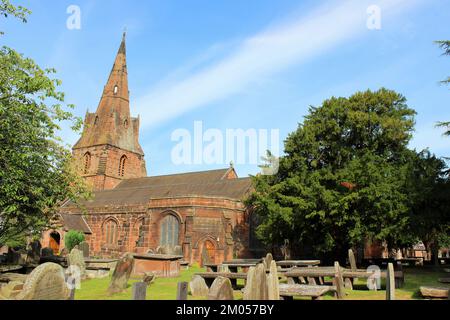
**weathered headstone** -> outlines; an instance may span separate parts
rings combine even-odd
[[[84,241],[79,244],[79,248],[82,252],[83,253],[83,257],[87,258],[90,257],[90,248],[88,243]]]
[[[147,285],[147,286],[151,284],[155,279],[156,277],[154,273],[152,272],[145,272],[143,278],[142,282],[146,283]]]
[[[7,284],[0,287],[0,300],[3,299],[14,299],[23,289],[24,283],[19,281],[12,281]]]
[[[47,257],[55,255],[53,253],[53,249],[48,247],[45,248],[42,248],[41,252],[41,256],[43,257]]]
[[[266,269],[268,270],[270,267],[272,260],[273,262],[273,257],[271,253],[267,253],[266,257],[263,259],[263,263]]]
[[[268,300],[280,300],[279,284],[277,267],[276,263],[273,259],[270,264],[269,271],[267,275],[267,290]]]
[[[394,268],[392,263],[388,263],[387,273],[386,282],[386,300],[395,300],[395,279]]]
[[[137,282],[133,284],[132,291],[132,299],[135,300],[146,300],[147,283],[143,282]]]
[[[209,300],[234,300],[233,291],[230,279],[218,276],[214,281],[209,291],[207,298]]]
[[[247,279],[243,297],[244,300],[267,300],[268,296],[267,289],[267,279],[264,264],[260,263],[255,266],[250,268],[247,274]]]
[[[134,256],[130,253],[126,253],[117,263],[113,273],[111,281],[108,290],[108,294],[112,294],[120,292],[127,288],[127,284],[134,266]]]
[[[201,297],[199,296],[205,297],[208,295],[209,289],[205,281],[202,277],[198,275],[194,275],[189,283],[189,288],[192,296],[197,297]]]
[[[177,295],[176,300],[187,300],[188,290],[188,283],[186,282],[178,282],[177,287]]]
[[[41,245],[39,241],[35,240],[29,244],[29,249],[27,253],[27,263],[35,264],[39,264],[40,257],[41,253]]]
[[[78,272],[73,269],[75,267],[79,269],[78,271],[80,276],[83,280],[86,276],[86,265],[84,260],[83,253],[81,250],[74,248],[67,257],[67,259],[69,267],[69,272],[73,273],[74,272]]]
[[[64,271],[60,265],[53,263],[44,263],[35,268],[27,278],[22,291],[17,295],[16,300],[68,300],[70,296],[70,291],[65,280]]]
[[[344,285],[343,277],[341,268],[339,264],[340,263],[336,261],[334,264],[335,272],[335,277],[333,282],[335,283],[336,289],[336,294],[338,299],[344,299],[345,296]]]

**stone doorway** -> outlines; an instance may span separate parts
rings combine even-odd
[[[204,265],[206,263],[215,263],[215,256],[216,250],[215,246],[213,242],[209,240],[205,240],[204,245],[203,243],[202,258],[202,265]]]
[[[55,231],[51,233],[50,234],[49,247],[53,250],[53,254],[56,255],[60,254],[59,253],[60,247],[60,242],[61,238],[59,233]]]

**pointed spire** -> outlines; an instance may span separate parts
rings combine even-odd
[[[126,27],[123,33],[122,40],[118,53],[118,54],[122,54],[126,55]]]

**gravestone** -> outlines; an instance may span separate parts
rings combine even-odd
[[[13,299],[23,290],[24,283],[19,281],[12,281],[7,284],[0,287],[0,300]]]
[[[20,300],[68,300],[70,296],[70,291],[65,281],[64,272],[63,268],[59,265],[54,263],[44,263],[34,269],[27,278],[22,290],[15,299]]]
[[[263,263],[266,269],[268,270],[270,267],[272,260],[273,262],[273,257],[271,253],[267,253],[266,257],[263,259]]]
[[[336,261],[334,264],[335,272],[335,276],[333,282],[335,283],[336,289],[336,294],[338,299],[343,299],[345,296],[344,288],[344,284],[342,272],[339,262]]]
[[[433,287],[421,286],[420,289],[421,294],[423,297],[432,298],[437,298],[442,299],[449,298],[449,293],[450,289],[449,288],[439,287]]]
[[[40,257],[41,253],[41,246],[40,242],[36,240],[36,241],[31,242],[29,245],[29,249],[27,253],[27,262],[33,264],[39,264]]]
[[[79,244],[79,249],[82,251],[84,259],[85,258],[89,258],[90,256],[90,248],[88,243],[84,241]]]
[[[188,283],[186,282],[178,282],[177,287],[177,295],[176,300],[187,300],[188,290]]]
[[[41,249],[41,256],[44,257],[48,257],[53,256],[53,249],[48,247]]]
[[[107,292],[111,295],[115,293],[121,292],[127,288],[127,284],[134,266],[134,256],[130,253],[125,253],[122,257],[117,263],[112,276],[110,284]]]
[[[230,271],[228,265],[219,265],[218,268],[218,272],[229,273]]]
[[[243,300],[267,300],[268,296],[267,289],[267,278],[265,269],[264,264],[260,263],[254,267],[250,267],[250,268],[247,274],[247,278],[246,285],[244,291]]]
[[[143,282],[137,282],[133,284],[132,291],[132,299],[135,300],[146,300],[147,283]]]
[[[194,275],[189,283],[189,288],[192,296],[197,297],[206,297],[208,294],[209,290],[204,279],[202,277],[198,275]]]
[[[218,276],[214,281],[210,289],[209,290],[207,298],[209,300],[234,300],[233,291],[230,279],[223,277]]]
[[[395,279],[394,268],[392,263],[388,263],[387,273],[386,282],[386,300],[395,300]]]
[[[267,275],[267,292],[268,300],[280,300],[279,285],[278,274],[276,262],[272,260],[269,267],[269,272]]]
[[[75,267],[79,269],[79,274],[83,280],[86,276],[86,265],[84,260],[83,253],[81,250],[74,248],[67,257],[67,261],[69,266],[70,271],[68,272],[74,272],[73,268]]]

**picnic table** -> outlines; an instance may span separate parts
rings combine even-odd
[[[195,273],[195,275],[201,276],[205,281],[208,288],[211,287],[212,284],[217,277],[224,277],[230,279],[230,281],[234,289],[237,289],[237,281],[238,279],[242,279],[246,280],[247,279],[247,275],[246,273],[242,273],[220,272],[201,272],[199,273]]]

